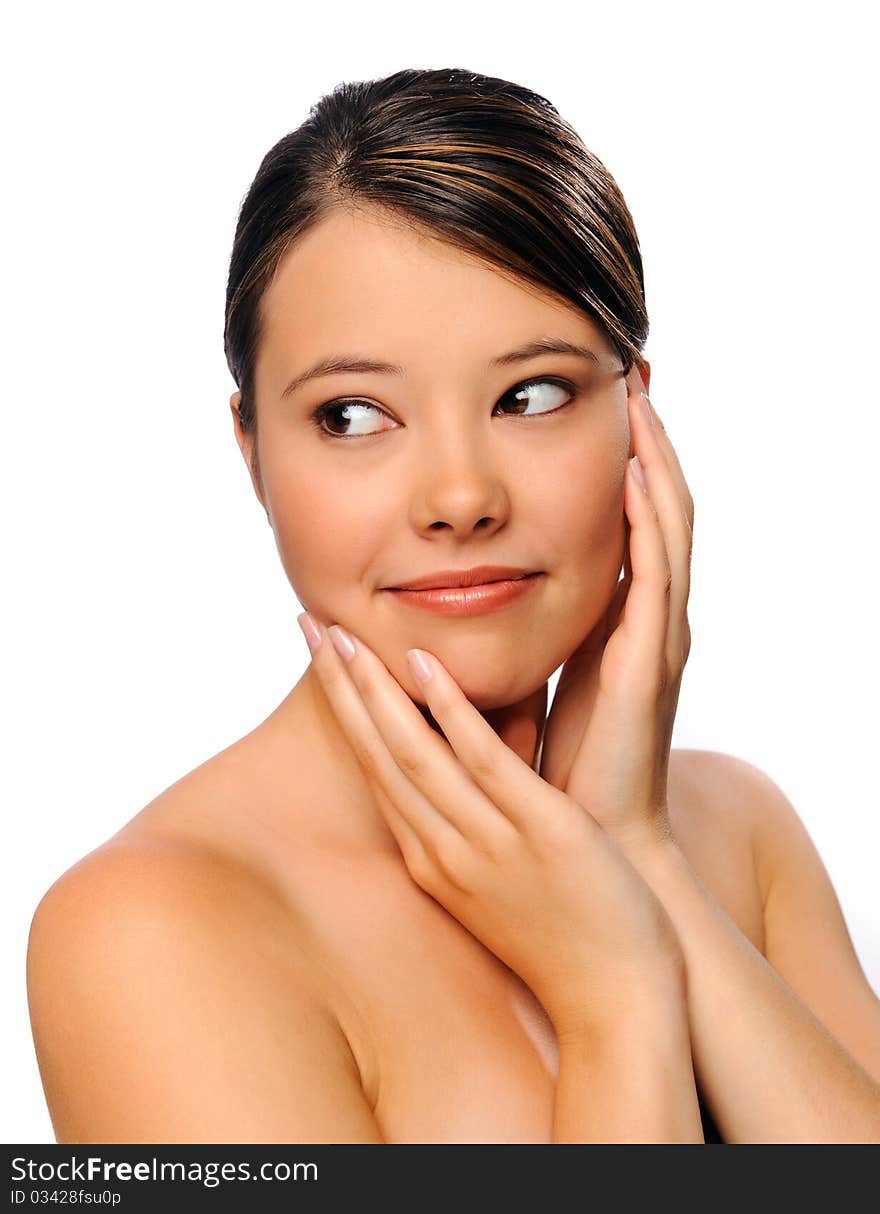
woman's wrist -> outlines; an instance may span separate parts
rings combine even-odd
[[[567,992],[565,998],[553,1001],[545,1007],[559,1042],[571,1041],[583,1044],[587,1048],[647,1032],[653,1035],[658,1028],[687,1029],[686,983],[683,959],[679,954],[671,957],[659,956],[648,965],[642,965],[635,974],[622,974],[608,980],[600,987],[574,989]]]
[[[553,1143],[618,1142],[701,1143],[703,1139],[686,1010],[677,982],[671,977],[646,987],[614,1014],[608,1006],[601,1016],[566,1022],[559,1030],[559,1074],[554,1101]]]

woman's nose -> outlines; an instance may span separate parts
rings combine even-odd
[[[412,505],[413,523],[420,529],[433,531],[447,527],[465,536],[477,529],[485,531],[502,526],[509,512],[509,494],[503,471],[478,444],[459,436],[447,442],[426,444],[421,465],[416,471]]]

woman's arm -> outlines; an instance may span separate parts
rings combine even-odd
[[[357,1066],[338,1022],[312,982],[307,959],[297,953],[289,925],[268,898],[224,866],[222,872],[174,849],[162,853],[111,846],[87,857],[62,876],[43,897],[32,922],[27,962],[31,1021],[38,1062],[56,1138],[61,1143],[383,1143],[361,1084]]]
[[[579,1031],[559,1035],[559,1068],[555,1097],[552,1134],[552,1143],[704,1143],[704,1139],[694,1078],[683,972],[639,991],[617,1015],[587,1024]]]
[[[843,1047],[731,920],[711,895],[674,842],[629,857],[660,900],[675,925],[687,967],[689,1024],[695,1065],[701,1087],[725,1141],[744,1143],[872,1143],[880,1140],[880,1086]],[[728,785],[728,794],[741,802],[750,792],[756,798],[754,813],[769,813],[766,785],[742,775],[746,765],[738,765],[738,788]],[[816,985],[832,981],[831,956],[815,953]],[[787,923],[789,938],[810,933],[809,923],[792,920]],[[816,897],[826,895],[816,880]],[[720,796],[721,789],[716,779],[713,791]],[[880,1030],[880,1014],[875,1013],[875,1024]]]

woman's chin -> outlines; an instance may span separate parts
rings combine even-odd
[[[451,664],[443,663],[445,668],[467,700],[483,714],[499,711],[510,708],[534,697],[546,696],[548,679],[551,671],[541,677],[541,671],[535,671],[532,679],[521,669],[512,669],[506,678],[501,671],[487,672],[482,676],[473,670],[457,672]],[[409,671],[407,662],[407,678],[403,684],[412,698],[420,707],[427,708],[428,704],[424,688]]]

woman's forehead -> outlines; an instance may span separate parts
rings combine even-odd
[[[487,361],[513,345],[549,335],[591,345],[601,356],[614,354],[599,326],[580,310],[536,286],[490,266],[470,254],[411,227],[356,213],[336,212],[307,232],[283,257],[261,303],[263,350],[270,363],[281,357],[285,365],[344,351],[374,357],[402,356],[402,350],[433,352],[454,342],[456,350]]]

